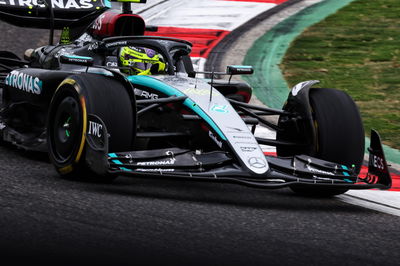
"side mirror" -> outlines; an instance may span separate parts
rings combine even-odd
[[[233,75],[249,75],[254,73],[254,70],[252,66],[248,66],[234,65],[229,65],[231,66],[227,66],[226,74]]]

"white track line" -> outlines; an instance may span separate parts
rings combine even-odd
[[[362,190],[358,191],[356,190],[352,190],[343,195],[338,196],[337,198],[342,201],[351,204],[374,210],[385,213],[393,215],[400,216],[400,193],[395,191],[388,191],[370,190],[366,191]]]

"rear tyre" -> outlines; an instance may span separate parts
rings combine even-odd
[[[71,76],[64,80],[57,89],[50,104],[47,126],[48,147],[50,159],[59,174],[66,178],[82,178],[93,177],[85,163],[85,158],[86,140],[85,136],[88,128],[88,115],[92,114],[100,117],[105,124],[109,135],[109,152],[123,151],[127,151],[132,149],[135,133],[136,117],[135,112],[136,108],[133,99],[132,101],[125,87],[117,81],[107,77],[90,74],[80,74]],[[113,180],[116,176],[106,175],[95,177],[100,181],[108,181]]]
[[[310,103],[312,110],[313,120],[316,133],[315,147],[312,147],[313,153],[308,155],[325,160],[330,161],[348,166],[354,166],[358,174],[360,172],[364,154],[364,130],[360,114],[356,105],[350,96],[345,92],[333,89],[328,89],[314,88],[310,90]],[[311,196],[331,196],[345,193],[349,189],[331,188],[320,186],[313,187],[297,185],[290,187],[294,192]]]

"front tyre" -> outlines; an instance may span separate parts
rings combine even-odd
[[[353,166],[358,174],[361,168],[364,155],[364,130],[360,114],[356,105],[350,96],[346,93],[342,91],[334,89],[311,88],[309,96],[314,128],[316,134],[314,142],[314,146],[308,154],[314,157],[348,166]],[[333,188],[318,186],[313,187],[296,185],[291,187],[294,192],[306,195],[315,196],[331,196],[345,193],[348,189]],[[284,153],[287,154],[287,149]]]
[[[53,97],[50,105],[47,126],[47,132],[49,156],[51,161],[59,174],[66,178],[87,177],[92,175],[85,163],[86,135],[88,131],[88,115],[91,114],[98,116],[105,124],[110,137],[108,150],[111,152],[120,151],[127,151],[132,149],[135,133],[135,123],[136,121],[134,100],[132,101],[125,87],[117,81],[107,77],[90,74],[80,74],[71,76],[64,80],[57,89]],[[105,181],[114,179],[116,176],[107,175],[97,178]]]

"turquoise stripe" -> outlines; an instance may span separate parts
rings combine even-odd
[[[247,69],[254,68],[252,66],[244,65],[230,65],[231,67],[242,68],[249,68]]]
[[[347,170],[349,170],[347,166],[343,165],[341,165],[342,169]],[[348,179],[344,179],[344,181],[350,183],[354,183],[354,182]],[[350,176],[347,172],[343,172],[343,175],[348,176]]]
[[[118,157],[117,154],[113,153],[109,153],[108,155],[112,158],[114,158]],[[112,162],[114,162],[116,164],[121,165],[122,163],[121,161],[117,160],[112,160]],[[119,167],[120,169],[126,171],[130,171],[130,172],[133,170],[123,167]]]
[[[90,60],[94,59],[91,57],[80,56],[72,55],[64,55],[65,57],[79,59]]]
[[[122,170],[131,172],[132,170],[124,167],[120,167],[121,171]]]
[[[104,0],[104,6],[108,8],[112,8],[111,3],[109,0]]]
[[[130,76],[126,78],[132,83],[152,88],[157,90],[169,96],[176,96],[178,97],[183,96],[187,96],[177,89],[168,85],[163,82],[151,77],[147,76]],[[228,140],[213,120],[209,117],[207,113],[202,110],[194,101],[188,98],[182,103],[197,114],[209,124],[214,131],[218,134],[221,139]]]
[[[194,111],[196,113],[208,123],[215,131],[220,137],[221,139],[226,140],[228,140],[227,139],[220,129],[218,127],[213,120],[211,120],[209,116],[195,103],[190,99],[188,97],[184,102],[183,104]]]
[[[110,73],[101,72],[97,72],[89,70],[88,73],[101,75],[108,76],[113,76],[113,75],[110,71]]]
[[[111,154],[107,154],[112,158],[116,158],[118,156],[114,153],[109,153]],[[112,160],[112,162],[116,163],[114,164],[119,164],[119,165],[123,164],[121,161],[117,160]]]
[[[348,167],[344,165],[341,165],[342,169],[347,170],[348,170]],[[343,172],[343,175],[348,176],[350,176],[347,172]]]

